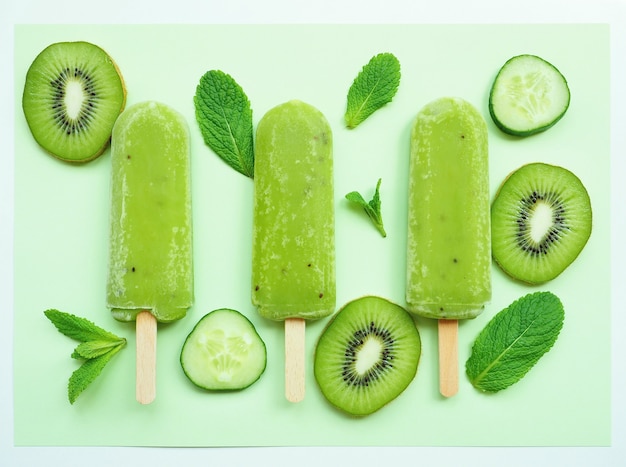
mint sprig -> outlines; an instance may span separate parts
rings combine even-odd
[[[126,344],[126,340],[97,326],[87,319],[53,309],[44,311],[45,316],[49,319],[59,332],[71,338],[80,342],[71,355],[74,359],[85,360],[82,364],[70,377],[68,385],[68,399],[72,405],[77,398],[98,375],[115,354],[119,352]]]
[[[247,177],[253,178],[254,168],[254,158],[252,112],[249,100],[242,88],[231,76],[219,70],[210,70],[201,77],[194,96],[195,114],[205,143],[222,159],[233,168]]]
[[[344,117],[346,125],[349,129],[355,128],[377,110],[392,100],[398,90],[401,74],[399,61],[392,53],[381,53],[371,58],[354,80],[348,92],[346,113]]]
[[[535,292],[520,298],[494,316],[477,337],[473,345],[471,354],[466,363],[466,372],[470,381],[476,389],[487,392],[496,392],[506,388],[522,379],[544,354],[552,348],[562,328],[564,320],[564,310],[560,299],[550,292]]]
[[[355,191],[349,193],[345,195],[345,198],[358,206],[362,207],[383,237],[386,237],[386,232],[384,228],[381,210],[381,203],[379,191],[382,179],[379,179],[377,183],[373,198],[368,203],[359,192]]]

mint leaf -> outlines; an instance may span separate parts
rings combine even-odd
[[[75,349],[71,357],[77,359],[85,359],[84,363],[70,376],[68,387],[68,397],[72,405],[78,396],[101,372],[104,367],[116,353],[126,345],[126,340],[97,326],[87,319],[53,309],[49,309],[43,312],[60,332],[69,337],[81,342]]]
[[[244,175],[253,178],[254,166],[252,112],[248,98],[237,82],[229,75],[219,70],[211,70],[203,75],[197,87],[194,99],[196,119],[199,125],[205,143],[221,158],[233,168]]]
[[[347,127],[351,129],[356,127],[377,110],[392,100],[398,89],[401,75],[400,70],[400,63],[392,53],[382,53],[375,56],[362,68],[349,89],[347,99],[347,109],[344,117]]]
[[[69,337],[78,341],[85,342],[95,340],[103,340],[120,341],[119,337],[97,326],[92,322],[84,318],[78,317],[74,315],[53,309],[43,311],[47,318],[54,324],[58,331]]]
[[[383,237],[386,237],[386,232],[384,228],[381,211],[381,204],[379,190],[382,179],[379,179],[372,199],[368,204],[361,194],[355,191],[348,193],[345,198],[357,205],[362,207],[372,221]]]
[[[71,404],[73,404],[81,393],[99,376],[103,369],[110,360],[123,346],[117,346],[96,358],[87,360],[76,370],[72,374],[69,380],[68,387],[68,398]]]
[[[84,342],[78,345],[72,355],[72,358],[79,359],[94,359],[110,351],[116,347],[125,345],[126,341],[125,339],[119,339],[116,341],[103,341],[99,340],[95,341]]]
[[[474,343],[471,355],[466,363],[466,373],[474,387],[484,392],[496,392],[506,388],[520,380],[554,344],[562,328],[564,319],[564,310],[560,299],[550,292],[536,292],[522,297],[494,316],[478,336]]]

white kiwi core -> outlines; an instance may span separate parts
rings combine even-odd
[[[537,243],[541,243],[550,230],[553,224],[553,211],[549,204],[542,202],[538,202],[534,207],[530,221],[530,235],[532,240]]]
[[[355,370],[359,375],[363,375],[375,365],[380,360],[383,349],[383,346],[379,339],[369,336],[358,351],[355,366]]]
[[[81,82],[77,80],[69,80],[66,87],[66,93],[64,98],[64,102],[67,114],[70,119],[74,120],[79,117],[85,98]]]

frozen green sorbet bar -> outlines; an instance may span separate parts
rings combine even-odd
[[[182,115],[164,104],[153,102],[142,102],[129,108],[120,115],[113,129],[111,145],[112,158],[110,232],[110,256],[107,290],[107,303],[116,319],[123,321],[134,321],[138,313],[144,310],[150,311],[159,322],[170,322],[184,317],[193,300],[192,229],[190,178],[190,143],[188,126]]]
[[[256,305],[261,316],[276,320],[291,318],[317,319],[332,314],[335,308],[335,249],[332,133],[326,118],[318,109],[301,101],[293,100],[277,106],[267,112],[258,124],[256,136],[254,182],[254,216],[252,262],[252,303]]]
[[[408,309],[417,315],[438,319],[462,319],[473,318],[480,314],[491,297],[491,269],[488,146],[487,128],[484,119],[472,105],[460,98],[441,98],[426,105],[418,114],[411,132],[408,215],[407,270],[406,300]]]

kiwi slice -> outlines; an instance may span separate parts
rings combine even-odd
[[[370,414],[380,409],[401,394],[415,377],[421,353],[421,342],[419,333],[412,318],[404,308],[379,297],[367,296],[355,300],[345,305],[328,324],[317,343],[314,361],[314,372],[316,380],[323,394],[330,403],[351,415],[362,416]]]
[[[86,42],[60,42],[49,45],[37,56],[27,72],[22,101],[23,110],[30,130],[38,144],[55,157],[66,161],[85,162],[95,159],[104,151],[110,140],[113,125],[124,108],[126,100],[126,91],[123,79],[116,64],[106,52],[96,45]]]
[[[543,283],[553,279],[563,272],[578,256],[586,244],[591,233],[592,223],[592,210],[589,196],[584,186],[578,177],[570,171],[562,167],[541,163],[531,163],[516,170],[507,177],[500,187],[492,204],[491,214],[492,236],[492,251],[495,262],[509,275],[519,280],[532,284]]]

